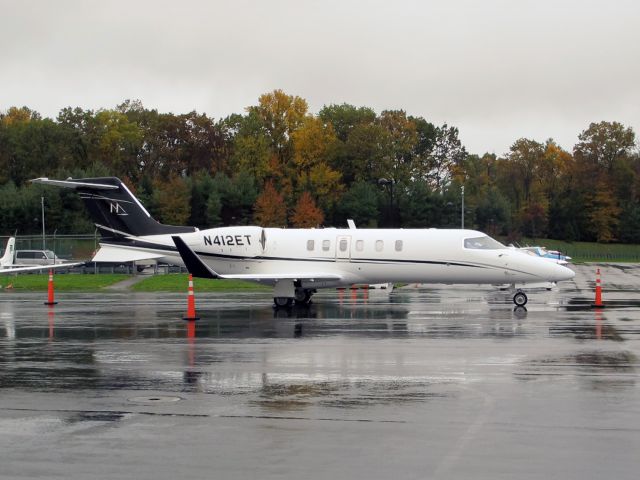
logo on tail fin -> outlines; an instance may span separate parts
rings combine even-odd
[[[119,202],[109,202],[110,213],[114,213],[117,215],[128,215],[128,214],[120,204]]]

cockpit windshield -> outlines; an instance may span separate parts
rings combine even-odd
[[[468,238],[464,240],[464,247],[470,249],[481,249],[485,250],[502,249],[507,248],[499,242],[488,236],[482,236],[480,237]]]

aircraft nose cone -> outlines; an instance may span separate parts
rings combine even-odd
[[[554,265],[554,271],[553,273],[554,281],[561,281],[570,280],[575,277],[575,272],[569,268],[561,265]]]

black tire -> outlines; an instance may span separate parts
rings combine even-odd
[[[520,292],[516,292],[513,298],[513,301],[516,306],[520,307],[524,307],[527,303],[528,299],[526,294],[524,292],[518,291]]]
[[[293,299],[289,297],[274,297],[273,299],[274,301],[274,305],[278,308],[282,308],[289,307],[292,305]]]
[[[298,288],[295,292],[295,297],[294,297],[296,305],[308,305],[310,302],[312,294],[310,290]]]

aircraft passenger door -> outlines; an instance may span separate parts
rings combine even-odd
[[[351,250],[351,236],[338,236],[336,240],[336,261],[345,261],[349,262],[351,258],[350,254]]]

